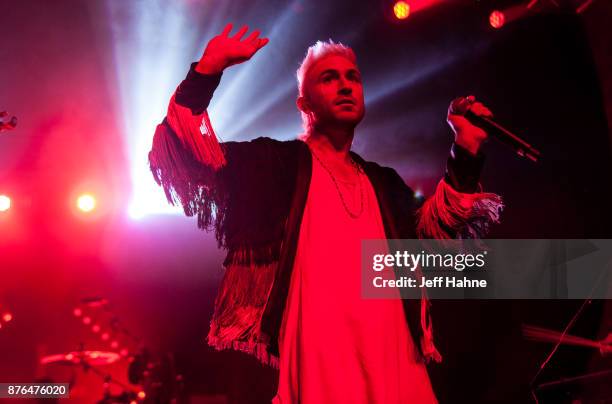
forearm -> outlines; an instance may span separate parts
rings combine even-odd
[[[196,63],[193,63],[186,77],[179,85],[170,101],[168,109],[166,123],[177,137],[188,152],[192,153],[196,160],[203,164],[211,166],[216,169],[225,164],[224,157],[218,141],[208,118],[207,109],[221,78],[221,74],[213,75],[204,75],[195,71]]]
[[[500,197],[492,193],[485,193],[480,191],[479,179],[485,157],[481,154],[474,155],[457,144],[453,144],[447,163],[444,179],[439,182],[435,192],[423,205],[417,213],[417,233],[420,238],[433,238],[437,239],[454,238],[483,238],[489,229],[490,224],[499,222],[499,215],[503,205]]]
[[[181,107],[188,108],[194,115],[198,115],[204,112],[208,107],[215,91],[220,82],[222,74],[221,72],[214,74],[204,74],[195,70],[199,63],[192,63],[185,79],[179,84],[172,100]]]
[[[475,155],[456,143],[451,146],[450,154],[447,161],[444,179],[454,190],[463,193],[475,193],[479,188],[479,182],[480,176],[484,162],[484,155],[479,152]]]
[[[211,77],[195,73],[193,64],[186,78],[181,82],[170,101],[166,118],[157,126],[149,155],[150,168],[157,183],[163,188],[170,203],[181,205],[189,216],[199,214],[202,227],[207,227],[211,221],[210,209],[205,201],[213,200],[205,192],[214,192],[216,173],[218,169],[226,164],[225,156],[210,124],[206,110],[220,79],[220,75]]]

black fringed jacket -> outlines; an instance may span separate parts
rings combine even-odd
[[[157,128],[149,158],[152,171],[157,182],[162,185],[170,202],[181,205],[188,216],[197,215],[199,228],[214,229],[219,245],[228,251],[224,264],[226,271],[216,302],[208,341],[217,348],[233,348],[253,353],[266,363],[277,364],[279,332],[289,288],[302,217],[307,198],[311,176],[312,157],[306,144],[299,140],[279,141],[263,137],[247,142],[227,142],[220,144],[224,163],[215,169],[204,156],[215,146],[216,138],[209,123],[206,111],[213,94],[221,79],[221,75],[203,75],[196,72],[193,64],[186,78],[179,86],[170,103],[167,117]],[[480,230],[487,222],[497,220],[491,209],[472,208],[461,210],[451,206],[453,198],[468,197],[473,203],[497,197],[492,194],[475,194],[483,161],[482,155],[476,156],[453,144],[444,179],[438,187],[438,205],[426,211],[433,226],[439,226],[438,231],[430,234],[453,236],[459,229],[457,222],[473,223]],[[412,239],[428,234],[427,225],[417,234],[417,201],[413,192],[393,169],[363,160],[359,155],[351,152],[354,159],[363,169],[375,191],[387,239]],[[420,302],[415,300],[403,300],[406,318],[417,348],[423,337]],[[455,220],[450,222],[443,215],[435,216],[443,208]]]

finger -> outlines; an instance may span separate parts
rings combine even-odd
[[[259,41],[258,42],[257,49],[258,50],[265,46],[269,41],[269,39],[267,38],[261,38],[257,40]]]
[[[228,23],[224,28],[221,34],[221,36],[226,37],[229,35],[233,27],[233,25],[232,23]]]
[[[239,30],[233,38],[234,39],[241,40],[241,39],[243,36],[248,30],[248,26],[246,25]]]
[[[449,107],[449,113],[456,114],[464,114],[469,108],[470,104],[467,98],[468,97],[456,97],[451,103]]]
[[[481,116],[479,115],[483,115],[483,108],[484,108],[482,104],[478,102],[474,103],[469,106],[469,110],[476,115]]]
[[[255,30],[247,37],[245,41],[251,43],[249,42],[254,42],[258,37],[261,31]]]
[[[477,102],[470,107],[470,110],[475,114],[479,116],[492,117],[492,114],[490,110],[481,103]]]
[[[484,105],[482,103],[478,102],[475,102],[471,104],[471,109],[478,110],[482,110],[483,107],[484,109]]]

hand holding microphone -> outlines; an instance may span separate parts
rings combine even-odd
[[[473,154],[477,153],[483,141],[487,138],[487,134],[494,136],[495,138],[511,147],[519,156],[528,158],[536,163],[540,156],[540,152],[531,145],[493,120],[493,116],[490,110],[481,103],[476,101],[474,96],[460,97],[452,101],[449,107],[447,120],[456,134],[455,142],[465,148]]]

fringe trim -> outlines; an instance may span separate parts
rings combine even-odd
[[[417,211],[417,235],[421,238],[446,239],[455,238],[469,238],[473,239],[482,238],[488,233],[490,225],[494,223],[499,223],[500,214],[504,206],[501,197],[493,193],[476,193],[470,194],[457,192],[442,179],[438,184],[435,194],[425,202],[423,206]]]
[[[421,289],[422,293],[421,302],[421,328],[423,332],[420,343],[421,345],[421,350],[425,364],[428,363],[432,360],[439,364],[442,360],[442,356],[441,355],[435,346],[433,335],[433,328],[430,310],[431,302],[427,297],[425,289]]]
[[[244,341],[224,341],[219,338],[213,337],[209,335],[207,340],[208,345],[219,351],[229,349],[249,354],[255,357],[263,364],[279,370],[279,358],[276,356],[269,353],[267,349],[268,345],[262,342]]]
[[[278,262],[282,244],[282,239],[262,247],[246,247],[231,249],[228,252],[223,264],[226,267],[233,265],[238,265],[247,266],[254,265],[258,266],[270,264]]]
[[[149,159],[150,169],[157,184],[163,187],[168,202],[175,206],[181,205],[186,216],[197,216],[197,226],[204,230],[214,229],[219,246],[225,246],[223,226],[226,208],[222,190],[216,180],[217,170],[226,164],[224,153],[213,129],[206,111],[199,115],[193,115],[190,110],[177,104],[173,95],[168,110],[167,116],[163,123],[157,126]]]
[[[168,126],[163,123],[157,127],[153,141],[153,147],[149,154],[150,169],[157,184],[163,187],[168,202],[175,206],[181,206],[187,216],[197,215],[199,228],[208,230],[212,228],[213,223],[222,223],[223,213],[215,201],[220,199],[218,190],[215,186],[215,172],[210,169],[199,164],[190,153],[181,146],[176,136]]]
[[[214,313],[210,325],[210,331],[208,335],[208,344],[218,349],[232,349],[248,353],[258,358],[262,363],[278,368],[278,358],[269,354],[267,342],[261,332],[261,321],[266,303],[270,292],[275,274],[277,263],[265,265],[256,265],[252,264],[248,266],[233,264],[227,267],[215,303]]]
[[[205,110],[202,114],[194,115],[189,108],[177,104],[173,95],[169,105],[167,117],[169,125],[179,136],[184,146],[192,152],[197,161],[216,170],[225,165],[226,162],[223,151],[216,135],[212,127],[208,113]]]
[[[488,233],[490,225],[494,223],[499,223],[500,214],[504,207],[501,197],[493,193],[476,193],[470,194],[457,192],[444,180],[440,180],[433,196],[427,200],[417,212],[417,236],[422,239],[430,238],[438,240],[456,238],[464,238],[477,239],[482,238]],[[422,289],[421,306],[421,326],[422,334],[420,343],[423,358],[426,363],[430,361],[441,362],[442,357],[434,345],[433,330],[430,311],[431,303],[427,297],[426,291]]]

